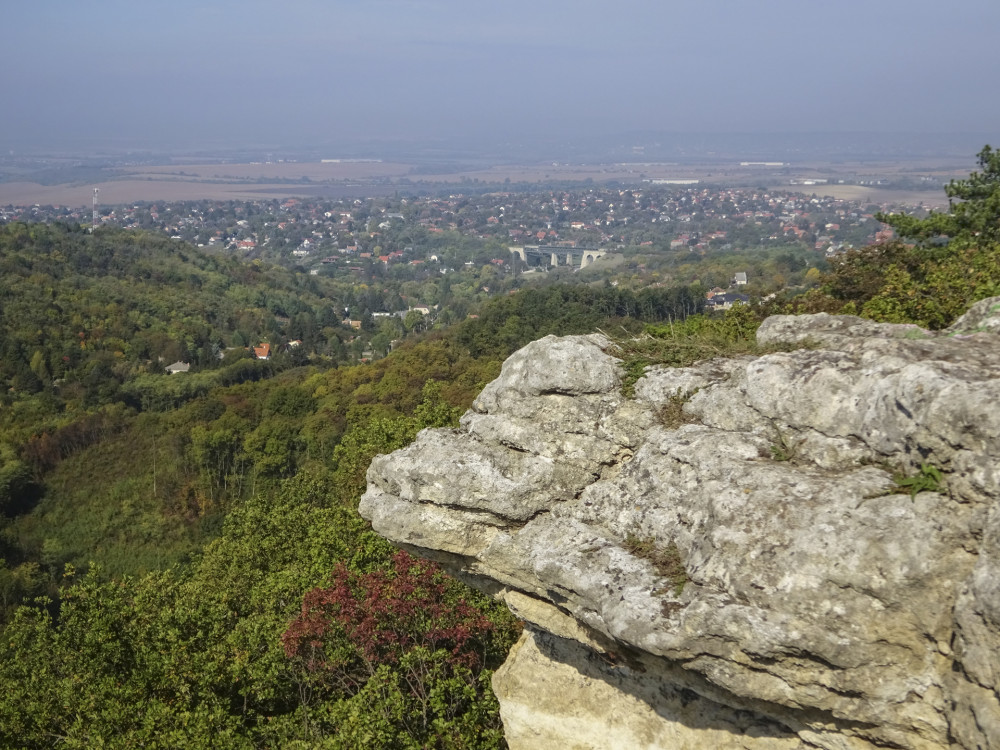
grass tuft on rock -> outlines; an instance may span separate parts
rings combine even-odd
[[[680,551],[675,542],[671,541],[664,546],[659,545],[653,537],[640,537],[631,533],[626,536],[624,543],[624,549],[633,555],[651,563],[658,574],[671,582],[675,595],[680,595],[689,578],[685,569]]]

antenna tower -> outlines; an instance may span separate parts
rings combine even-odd
[[[92,221],[91,232],[93,232],[96,227],[98,223],[98,218],[97,197],[99,190],[98,188],[94,188],[93,193],[93,202]]]

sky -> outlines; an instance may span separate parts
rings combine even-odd
[[[458,139],[506,140],[527,137],[587,137],[642,131],[725,133],[852,132],[1000,132],[1000,48],[996,43],[1000,12],[998,0],[602,0],[280,0],[172,0],[161,4],[126,0],[24,0],[4,4],[0,70],[0,150],[94,140],[142,148],[274,145],[420,139],[444,143]]]

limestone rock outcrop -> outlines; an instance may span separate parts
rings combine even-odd
[[[613,345],[601,335],[541,339],[514,354],[454,430],[424,430],[410,447],[373,460],[360,510],[380,534],[447,567],[503,600],[526,624],[525,634],[494,679],[510,747],[620,748],[1000,748],[1000,304],[998,297],[980,302],[949,330],[937,332],[829,315],[771,317],[759,329],[758,341],[782,350],[761,356],[706,361],[688,368],[650,367],[627,399]]]

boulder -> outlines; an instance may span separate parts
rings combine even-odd
[[[759,329],[758,342],[776,350],[762,356],[712,360],[684,368],[650,367],[627,399],[613,344],[602,336],[543,338],[513,355],[463,418],[459,430],[427,430],[410,447],[373,460],[360,510],[378,532],[416,553],[435,559],[504,600],[526,624],[526,633],[494,680],[510,747],[622,748],[1000,748],[1000,410],[1000,297],[978,303],[955,326],[941,333],[826,314],[770,317]]]

